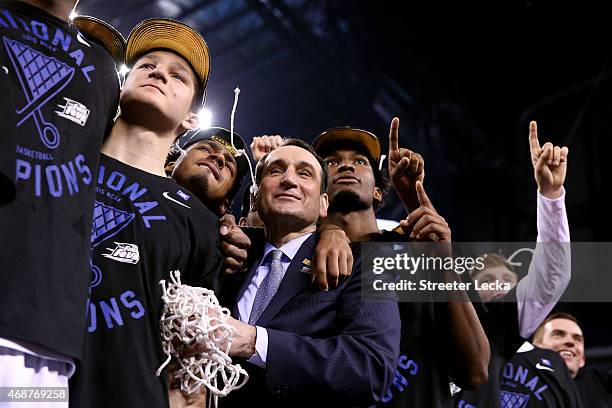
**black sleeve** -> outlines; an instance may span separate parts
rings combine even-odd
[[[183,272],[183,283],[193,286],[204,287],[213,290],[218,294],[218,281],[223,259],[219,249],[220,238],[219,229],[219,220],[214,214],[206,209],[200,211],[194,211],[190,220],[189,231],[191,246],[192,250],[188,258],[187,264]]]
[[[525,340],[520,335],[520,331],[518,319],[518,311],[516,293],[516,286],[501,299],[483,304],[483,314],[481,321],[486,334],[491,344],[491,347],[496,349],[498,353],[509,359],[513,356]]]
[[[569,372],[569,370],[565,370],[564,375],[565,373],[565,379],[567,386],[567,397],[568,399],[566,407],[570,408],[584,408],[583,403],[580,397],[574,380]]]
[[[120,92],[119,91],[120,87],[119,78],[117,78],[117,87],[113,86],[110,97],[111,102],[109,106],[108,118],[104,135],[105,139],[110,133],[114,124],[114,120],[118,113],[119,99]]]
[[[118,112],[121,84],[119,75],[115,68],[115,64],[112,58],[109,54],[103,47],[96,43],[93,45],[97,51],[96,55],[98,60],[109,60],[102,66],[109,67],[104,69],[102,75],[104,75],[103,86],[100,87],[100,98],[103,98],[103,106],[108,106],[107,120],[105,124],[104,140],[109,134],[114,124],[114,120]]]

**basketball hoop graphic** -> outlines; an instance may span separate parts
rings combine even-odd
[[[135,217],[135,214],[120,210],[95,200],[91,240],[92,246],[94,247],[113,236],[119,232],[133,221]]]
[[[32,116],[39,135],[44,145],[50,149],[56,149],[60,142],[60,135],[56,127],[51,123],[45,120],[40,110],[48,101],[69,84],[74,75],[74,68],[54,58],[45,55],[28,46],[7,38],[2,38],[15,71],[18,77],[27,101],[26,105],[16,111],[19,117],[17,124],[18,128]]]
[[[529,400],[529,395],[520,393],[505,391],[501,391],[500,398],[501,408],[524,408]]]

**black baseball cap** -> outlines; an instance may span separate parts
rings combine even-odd
[[[220,144],[230,152],[235,159],[237,164],[237,175],[234,187],[231,192],[232,197],[237,191],[236,187],[240,187],[244,177],[249,170],[249,163],[246,157],[245,143],[239,134],[233,132],[233,145],[232,142],[232,136],[230,131],[224,128],[218,127],[209,127],[211,128],[202,129],[195,131],[189,131],[178,139],[176,144],[180,149],[185,150],[190,146],[196,143],[207,140],[211,140]],[[174,160],[178,158],[179,149],[173,149],[175,155]]]

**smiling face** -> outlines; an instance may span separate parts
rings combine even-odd
[[[375,186],[375,177],[369,160],[367,156],[356,150],[340,149],[327,154],[324,159],[327,164],[329,175],[328,188],[328,192],[330,203],[330,212],[347,212],[371,208],[376,200],[379,201],[383,198],[380,189]]]
[[[576,376],[579,369],[585,365],[584,350],[584,337],[582,331],[576,322],[568,319],[558,318],[549,321],[542,327],[538,329],[534,335],[534,344],[539,347],[543,348],[550,349],[556,352],[564,359],[572,377]]]
[[[178,184],[188,189],[199,197],[206,206],[218,215],[223,214],[229,205],[229,194],[237,178],[238,167],[235,158],[227,149],[217,142],[210,140],[203,140],[188,147],[185,154],[177,160],[172,175]]]
[[[269,153],[262,164],[256,209],[266,225],[282,222],[290,223],[300,228],[310,225],[314,225],[320,217],[326,216],[327,206],[327,195],[321,192],[321,186],[323,175],[323,170],[317,160],[309,151],[297,146],[283,146]]]
[[[192,111],[197,85],[197,78],[185,59],[170,51],[157,50],[145,54],[135,62],[125,81],[120,100],[121,116],[127,122],[139,123],[141,121],[158,129],[177,129],[177,135],[193,127],[190,121],[197,117]]]

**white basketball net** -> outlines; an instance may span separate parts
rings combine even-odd
[[[241,388],[248,380],[248,373],[238,364],[233,365],[228,353],[235,334],[235,329],[225,322],[230,314],[229,309],[221,307],[213,291],[208,289],[181,284],[179,271],[170,272],[170,281],[167,286],[165,280],[159,281],[162,288],[164,305],[160,323],[163,351],[168,357],[156,372],[158,377],[173,357],[180,366],[172,374],[173,378],[179,381],[182,393],[189,395],[196,393],[203,384],[214,396],[214,405],[216,405],[218,397],[227,396],[232,390]],[[190,357],[183,357],[188,350],[192,350],[197,345],[198,352]]]

